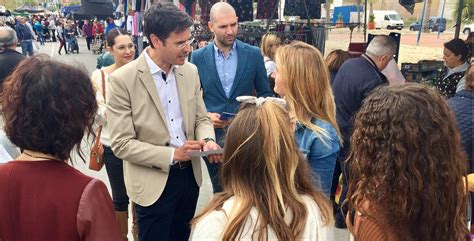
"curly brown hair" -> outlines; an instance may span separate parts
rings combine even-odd
[[[466,220],[466,187],[461,176],[465,176],[468,162],[461,149],[461,140],[455,124],[454,118],[443,98],[433,90],[420,84],[409,84],[401,86],[381,87],[366,99],[355,119],[354,133],[351,139],[351,152],[348,163],[351,170],[348,194],[350,207],[365,214],[388,222],[388,231],[395,234],[399,241],[435,240],[469,240]],[[363,205],[367,200],[371,206],[366,209]]]
[[[20,148],[50,154],[61,160],[69,159],[71,151],[76,145],[80,158],[84,160],[80,147],[80,143],[85,133],[94,135],[92,127],[97,107],[94,89],[87,73],[75,67],[55,61],[44,55],[37,55],[23,61],[5,81],[2,97],[3,113],[5,124],[5,131],[10,140]]]

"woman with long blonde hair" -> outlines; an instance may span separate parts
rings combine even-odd
[[[265,99],[252,97],[246,97],[240,110],[230,126],[227,133],[225,142],[224,159],[220,175],[224,192],[215,195],[203,212],[197,216],[193,223],[192,240],[221,240],[225,241],[236,240],[278,240],[283,241],[306,240],[333,240],[333,231],[331,207],[329,202],[322,193],[317,191],[312,184],[308,165],[298,150],[295,142],[293,129],[285,102],[281,99],[269,97]]]
[[[280,46],[281,44],[281,39],[277,34],[273,33],[267,33],[269,34],[265,34],[262,38],[261,45],[260,47],[262,55],[264,58],[264,62],[267,73],[267,77],[268,77],[272,74],[276,67],[275,62],[275,56],[276,52]]]
[[[275,86],[274,91],[285,98],[292,113],[298,121],[296,129],[296,140],[300,149],[306,157],[314,174],[313,179],[314,184],[320,186],[324,194],[329,197],[331,188],[334,169],[340,146],[340,136],[336,120],[336,111],[334,99],[330,84],[328,71],[323,57],[319,50],[312,46],[302,42],[295,42],[279,48],[276,55],[277,70],[274,72],[275,82]]]
[[[274,33],[266,33],[262,38],[261,45],[260,47],[263,58],[266,71],[269,82],[270,87],[273,91],[275,84],[275,79],[271,76],[274,71],[275,71],[276,67],[275,60],[275,56],[276,52],[281,45],[282,43],[281,37]]]

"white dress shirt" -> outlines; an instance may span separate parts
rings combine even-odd
[[[180,104],[175,75],[173,70],[177,66],[172,66],[168,74],[165,73],[151,58],[145,49],[144,54],[156,87],[165,115],[170,137],[170,146],[176,148],[183,146],[186,140],[186,136],[184,130],[183,115],[180,108]],[[174,154],[174,149],[171,156],[170,165],[176,164],[172,161]],[[163,72],[166,76],[166,79],[163,78]]]

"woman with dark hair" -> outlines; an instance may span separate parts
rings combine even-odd
[[[112,17],[108,17],[106,20],[106,25],[105,34],[108,35],[110,31],[116,28],[117,28],[117,27],[114,22],[114,19]]]
[[[120,234],[115,221],[111,200],[106,187],[101,181],[84,175],[67,164],[74,146],[83,160],[80,146],[84,134],[91,135],[97,106],[93,87],[87,74],[77,68],[51,60],[45,54],[26,59],[5,81],[2,99],[3,114],[5,122],[5,132],[12,142],[23,150],[23,153],[14,160],[0,166],[0,212],[3,216],[0,220],[0,239],[5,240],[25,240],[74,241],[85,240],[90,241],[120,241]]]
[[[225,139],[224,162],[221,168],[220,177],[223,187],[223,192],[216,194],[206,208],[195,218],[192,240],[220,241],[247,240],[278,240],[282,241],[313,240],[330,241],[334,240],[331,205],[322,192],[318,191],[313,185],[308,163],[301,154],[294,140],[294,124],[291,120],[288,109],[284,100],[270,97],[266,98],[259,98],[247,96],[241,96],[236,99],[243,102],[239,111],[229,128]]]
[[[115,156],[110,147],[111,143],[110,136],[106,119],[106,105],[105,101],[108,91],[108,76],[114,72],[115,70],[132,61],[135,54],[135,46],[128,32],[125,29],[113,28],[107,36],[107,49],[114,59],[115,63],[107,67],[104,67],[93,72],[91,78],[96,90],[96,97],[98,104],[98,109],[96,121],[98,125],[102,125],[101,140],[104,150],[104,161],[112,191],[112,195],[116,213],[116,217],[121,229],[123,239],[126,240],[128,232],[128,208],[129,200],[126,191],[123,174],[123,161]],[[105,92],[103,88],[105,86]]]
[[[469,65],[467,62],[469,55],[469,51],[467,46],[463,40],[459,39],[454,39],[444,44],[443,58],[445,62],[445,66],[439,76],[435,83],[435,85],[439,92],[448,98],[453,96],[458,91],[464,89],[464,82],[465,80],[464,75]]]
[[[462,177],[466,175],[466,158],[461,149],[461,139],[455,124],[454,118],[442,96],[432,89],[419,84],[408,84],[380,88],[366,98],[355,119],[354,133],[351,138],[351,157],[348,164],[351,168],[348,195],[350,208],[356,210],[348,215],[347,223],[356,240],[371,241],[383,240],[388,241],[448,240],[456,241],[469,240],[466,214],[467,206],[466,187]]]
[[[58,52],[59,55],[61,55],[61,51],[64,46],[65,53],[68,54],[67,45],[66,47],[65,30],[64,25],[62,21],[58,19],[56,29],[57,33],[57,37],[59,41],[60,46]]]

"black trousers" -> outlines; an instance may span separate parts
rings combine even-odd
[[[190,166],[184,169],[171,169],[168,178],[164,191],[158,200],[150,206],[145,207],[137,204],[136,209],[137,219],[139,231],[139,241],[188,241],[190,233],[190,222],[194,215],[199,194],[199,188],[195,180],[192,167]]]
[[[93,37],[91,36],[87,36],[86,39],[87,47],[90,52],[90,46],[92,42]]]
[[[129,198],[126,192],[126,189],[124,181],[123,168],[123,161],[115,156],[110,147],[104,145],[104,162],[111,187],[112,191],[112,198],[114,205],[116,211],[128,211]]]
[[[209,174],[213,188],[213,193],[216,193],[224,191],[220,182],[219,171],[220,173],[220,163],[210,163],[207,157],[203,157],[204,160],[206,164]]]

